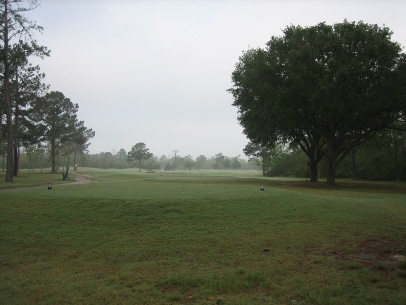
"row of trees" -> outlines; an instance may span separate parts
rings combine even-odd
[[[88,146],[88,140],[95,135],[94,131],[85,127],[83,121],[78,120],[77,113],[79,106],[73,103],[60,92],[54,91],[48,92],[49,86],[43,83],[45,74],[41,73],[38,65],[34,66],[29,62],[32,57],[46,58],[51,53],[46,47],[40,46],[34,38],[35,32],[42,32],[42,28],[25,17],[24,13],[35,8],[40,4],[37,0],[28,0],[24,2],[19,0],[0,0],[0,46],[1,50],[0,57],[1,98],[0,107],[0,151],[6,158],[6,182],[13,182],[13,177],[18,174],[19,168],[20,148],[24,147],[27,151],[50,150],[52,172],[56,172],[56,156],[62,152],[69,156],[73,154],[73,160],[78,153],[86,150]]]
[[[150,171],[159,169],[169,171],[175,170],[210,169],[256,169],[258,166],[256,161],[249,162],[240,156],[230,157],[224,156],[221,152],[212,157],[208,157],[201,155],[195,158],[189,155],[185,156],[179,155],[176,149],[173,153],[169,155],[154,156],[149,150],[144,143],[140,142],[133,146],[127,154],[126,149],[120,149],[117,153],[105,152],[94,154],[85,154],[80,162],[82,166],[98,168],[129,168],[136,167],[140,169],[145,169]]]
[[[83,153],[78,154],[79,157],[73,162],[83,167],[104,168],[112,168],[123,169],[136,167],[150,171],[159,169],[169,171],[173,170],[212,169],[257,169],[259,165],[259,160],[252,160],[248,161],[240,156],[228,157],[220,153],[210,157],[199,155],[196,159],[189,155],[185,156],[179,155],[177,150],[174,150],[172,154],[168,155],[154,156],[149,150],[144,143],[140,142],[133,146],[129,152],[122,148],[117,153],[105,152],[95,154]],[[42,168],[51,166],[51,146],[45,147],[29,146],[23,150],[21,155],[22,163],[22,167],[30,169],[37,168]],[[56,160],[56,169],[60,166],[68,166],[69,162],[69,153],[62,149],[62,153],[58,154]]]
[[[232,157],[225,156],[220,153],[215,156],[207,157],[201,155],[196,158],[189,156],[167,156],[163,155],[159,156],[153,156],[149,159],[142,161],[141,168],[148,171],[161,170],[171,171],[178,170],[223,169],[258,169],[259,163],[255,160],[247,160],[238,156]],[[109,168],[123,169],[128,168],[139,168],[139,162],[128,162],[126,153],[123,160],[121,151],[125,150],[121,150],[115,154],[109,152],[105,152],[94,154],[80,154],[76,164],[83,167],[102,168],[106,169]],[[21,152],[21,167],[28,169],[36,169],[47,168],[51,166],[50,151],[43,148],[38,148],[34,149],[28,148]],[[56,168],[65,167],[68,163],[68,156],[63,152],[56,157]]]
[[[391,40],[392,32],[386,27],[345,21],[331,26],[324,23],[309,27],[289,26],[284,31],[284,35],[280,37],[273,36],[264,49],[250,49],[241,56],[232,75],[233,87],[229,90],[235,99],[233,105],[238,108],[239,115],[238,119],[251,143],[247,149],[249,154],[260,154],[279,145],[300,148],[307,157],[311,181],[318,181],[320,162],[324,159],[327,164],[327,183],[335,184],[338,165],[359,146],[390,131],[405,131],[406,95],[406,57],[399,44]]]
[[[201,155],[196,158],[189,156],[182,156],[175,150],[171,155],[154,156],[146,147],[144,143],[136,143],[128,153],[123,149],[113,153],[109,152],[104,152],[97,154],[81,154],[76,162],[81,166],[100,168],[116,168],[120,169],[138,167],[148,171],[161,170],[224,169],[252,169],[261,170],[266,176],[285,176],[306,178],[310,177],[310,169],[307,155],[297,146],[288,146],[280,144],[257,151],[255,145],[249,143],[244,150],[250,157],[249,161],[241,156],[229,157],[225,156],[221,153],[208,157]],[[338,166],[336,176],[339,177],[375,180],[406,180],[406,134],[398,131],[380,132],[375,138],[359,146],[350,153]],[[25,168],[36,168],[51,167],[50,147],[29,146],[22,151],[21,158],[21,166]],[[56,160],[56,167],[69,165],[69,153],[63,152],[58,154]],[[328,171],[328,163],[325,158],[320,161],[318,168],[318,177],[326,178]]]

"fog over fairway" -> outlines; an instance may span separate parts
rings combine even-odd
[[[44,28],[44,33],[35,35],[38,43],[51,49],[51,57],[39,62],[41,69],[47,75],[45,82],[51,85],[51,90],[60,91],[73,102],[79,104],[79,119],[84,120],[86,126],[96,131],[96,136],[91,140],[90,153],[115,152],[122,148],[128,151],[136,142],[144,142],[154,155],[168,155],[177,149],[180,155],[205,155],[209,157],[221,152],[228,156],[243,155],[243,149],[247,141],[237,120],[237,109],[231,105],[233,101],[232,96],[226,90],[231,87],[231,74],[241,53],[249,48],[263,47],[272,35],[281,35],[284,28],[290,24],[305,26],[325,21],[330,24],[341,22],[345,19],[388,26],[394,33],[393,39],[406,47],[406,3],[402,1],[197,1],[121,0],[115,1],[77,0],[41,0],[41,6],[26,15]]]

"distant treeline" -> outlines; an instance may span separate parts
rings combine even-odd
[[[201,155],[195,158],[191,156],[182,156],[177,154],[163,155],[159,157],[155,156],[148,160],[143,160],[141,166],[143,170],[150,171],[164,170],[168,171],[179,170],[220,169],[262,170],[264,167],[266,176],[275,176],[298,177],[307,179],[311,176],[307,157],[300,148],[277,146],[267,151],[265,159],[255,156],[248,159],[241,156],[230,157],[219,153],[211,157]],[[400,180],[406,180],[406,132],[390,131],[381,133],[374,139],[367,142],[353,150],[340,164],[337,171],[337,178],[351,178],[373,180],[385,180],[389,181]],[[108,169],[109,168],[123,169],[128,168],[138,168],[139,164],[135,162],[128,162],[128,154],[123,148],[116,152],[104,152],[96,154],[90,154],[82,153],[77,159],[78,167],[87,167]],[[51,163],[49,152],[42,150],[34,151],[22,150],[20,157],[21,168],[30,169],[50,168]],[[60,171],[75,165],[71,163],[69,156],[61,152],[57,156],[57,166]],[[322,179],[326,177],[328,164],[324,159],[320,162],[319,175]]]
[[[159,157],[154,156],[147,160],[142,160],[142,169],[147,171],[162,170],[173,171],[171,170],[214,169],[258,169],[260,165],[256,160],[246,160],[240,156],[230,157],[224,156],[221,152],[212,157],[208,157],[201,155],[196,158],[191,156],[171,155],[167,156],[163,155]],[[78,159],[77,167],[88,167],[106,169],[112,168],[116,169],[139,168],[138,162],[128,162],[128,154],[123,148],[117,152],[103,152],[95,154],[82,153]],[[20,160],[21,168],[30,169],[35,169],[48,168],[50,165],[50,157],[48,152],[42,150],[37,152],[22,151],[20,155]],[[72,159],[68,156],[61,153],[57,158],[57,167],[61,170],[66,170],[66,168],[73,168],[74,164],[70,163]]]

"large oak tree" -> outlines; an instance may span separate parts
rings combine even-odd
[[[404,88],[402,82],[405,78],[405,57],[399,44],[391,40],[392,32],[386,27],[345,21],[334,25],[322,23],[310,27],[290,26],[285,29],[281,37],[272,37],[265,49],[248,50],[240,58],[232,75],[234,86],[230,90],[234,97],[233,105],[239,108],[239,120],[247,136],[255,143],[265,144],[273,141],[277,138],[297,143],[308,156],[312,171],[316,170],[317,181],[317,164],[324,155],[329,163],[327,183],[335,184],[336,166],[353,148],[370,139],[380,130],[391,127],[405,107]]]

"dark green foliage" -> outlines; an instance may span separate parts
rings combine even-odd
[[[317,180],[317,166],[324,155],[328,163],[327,181],[334,185],[337,166],[353,148],[372,138],[384,128],[393,127],[405,108],[405,86],[401,85],[405,78],[405,57],[398,43],[391,41],[392,34],[388,28],[369,24],[344,21],[333,26],[322,23],[310,27],[290,26],[284,30],[284,35],[280,37],[273,36],[265,49],[249,50],[243,53],[232,75],[234,86],[230,91],[234,97],[233,105],[239,108],[239,120],[250,140],[261,145],[272,143],[277,139],[290,142],[300,146],[308,157],[312,181]]]
[[[269,176],[273,176],[277,177],[284,176],[292,177],[309,178],[310,176],[309,168],[307,165],[307,159],[305,154],[301,150],[295,149],[297,150],[285,151],[281,152],[280,154],[276,155],[272,162],[272,166],[267,174]]]
[[[56,173],[56,162],[57,148],[62,144],[72,140],[77,136],[77,126],[78,128],[77,112],[79,108],[78,104],[72,103],[69,98],[66,98],[63,93],[56,91],[52,91],[37,99],[34,105],[35,108],[36,122],[42,126],[43,130],[43,139],[49,142],[51,149],[52,171]]]
[[[26,102],[19,99],[19,76],[26,80],[33,77],[25,78],[26,74],[22,73],[19,70],[27,71],[28,64],[27,57],[34,55],[42,57],[48,55],[46,48],[38,46],[33,37],[34,32],[41,32],[42,28],[35,23],[27,19],[24,15],[25,12],[34,8],[38,5],[38,0],[28,0],[23,3],[21,1],[7,0],[1,0],[0,5],[0,15],[1,19],[0,28],[0,37],[2,81],[2,96],[0,106],[0,126],[3,127],[3,113],[5,114],[6,122],[5,134],[7,141],[7,161],[5,181],[11,183],[18,169],[17,154],[19,135],[20,103]],[[27,83],[23,81],[21,84],[23,88]],[[4,134],[0,134],[1,140]]]
[[[347,157],[338,168],[338,177],[351,177],[360,179],[377,180],[385,180],[389,181],[396,180],[406,180],[406,142],[404,141],[406,134],[395,131],[390,132],[386,131],[378,134],[374,139],[358,147],[350,154]],[[397,141],[397,145],[393,144]]]
[[[183,167],[186,171],[186,169],[190,171],[193,167],[194,167],[195,163],[192,157],[190,155],[185,157],[184,157],[182,161],[183,161]]]
[[[258,165],[262,167],[262,173],[264,177],[267,173],[269,173],[269,169],[271,168],[272,158],[275,152],[273,148],[275,147],[274,143],[269,144],[267,145],[255,144],[251,142],[249,142],[245,147],[243,150],[245,154],[246,155],[250,157],[251,159],[256,161]]]
[[[151,159],[153,156],[153,154],[149,152],[149,150],[144,143],[140,142],[136,144],[135,144],[128,153],[127,159],[129,163],[133,162],[134,161],[138,161],[139,163],[139,169],[141,172],[142,165],[142,161],[145,160]]]

